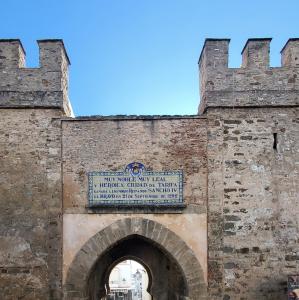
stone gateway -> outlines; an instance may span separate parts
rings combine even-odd
[[[290,39],[281,51],[282,65],[274,68],[269,66],[270,39],[248,39],[242,53],[243,59],[241,68],[228,68],[228,39],[206,39],[199,59],[201,96],[198,115],[185,116],[110,116],[74,117],[68,97],[68,70],[69,60],[62,40],[39,40],[40,66],[36,68],[25,68],[25,52],[19,40],[0,40],[0,281],[0,299],[9,300],[105,300],[109,292],[109,276],[113,267],[125,259],[133,259],[142,264],[149,275],[148,291],[154,300],[285,300],[288,293],[288,278],[299,273],[299,142],[299,39]]]

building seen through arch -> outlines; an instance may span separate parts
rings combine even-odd
[[[146,269],[142,265],[137,262],[133,260],[128,259],[120,262],[113,268],[110,274],[109,279],[109,287],[110,291],[107,298],[113,300],[151,300],[151,297],[147,290],[149,283],[149,278]]]

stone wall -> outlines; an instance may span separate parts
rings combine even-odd
[[[210,141],[214,148],[209,153],[209,212],[209,244],[211,289],[218,293],[220,287],[224,289],[219,299],[224,295],[228,299],[285,299],[287,275],[299,273],[298,254],[299,249],[298,240],[299,236],[298,229],[298,165],[294,163],[298,160],[298,137],[299,133],[298,118],[298,109],[293,108],[277,109],[266,109],[260,108],[251,110],[241,109],[235,109],[232,113],[230,109],[212,110],[208,112],[210,125]],[[212,189],[213,185],[217,185],[217,189]]]
[[[206,210],[207,175],[206,168],[206,118],[195,116],[187,117],[170,117],[122,118],[66,119],[62,122],[63,138],[63,161],[64,213],[86,213],[88,186],[87,173],[93,171],[123,171],[127,164],[134,161],[140,161],[149,169],[154,171],[183,170],[184,184],[184,201],[197,207],[202,211]]]
[[[23,299],[58,299],[61,286],[62,215],[61,210],[61,170],[60,157],[61,145],[60,122],[53,121],[53,117],[61,117],[60,111],[48,109],[41,110],[29,109],[0,109],[0,179],[0,217],[1,221],[0,232],[0,298],[8,300]]]
[[[228,56],[228,40],[207,40],[200,61],[202,80],[202,88],[201,92],[203,101],[199,110],[206,113],[208,121],[208,145],[207,149],[208,165],[208,259],[209,289],[211,299],[286,299],[287,275],[299,273],[298,254],[299,247],[298,198],[298,137],[299,133],[298,118],[298,40],[290,40],[282,51],[282,68],[269,68],[269,39],[256,39],[248,41],[243,51],[243,66],[239,69],[231,69],[227,68]]]
[[[67,92],[67,67],[69,63],[63,44],[61,40],[47,40],[39,41],[40,53],[40,68],[25,68],[25,52],[19,40],[0,40],[0,192],[0,298],[8,300],[23,299],[61,299],[62,261],[62,199],[61,176],[61,125],[60,120],[62,116],[71,115],[71,107],[68,101]]]
[[[209,286],[209,300],[228,300],[285,299],[287,275],[299,273],[299,228],[298,157],[299,39],[290,39],[282,50],[282,67],[275,68],[269,67],[269,53],[270,39],[249,39],[244,48],[241,68],[228,69],[228,40],[207,39],[200,58],[201,90],[200,116],[165,116],[89,117],[69,118],[72,114],[67,94],[67,68],[69,61],[61,40],[40,40],[40,68],[25,68],[25,52],[19,40],[0,40],[0,257],[0,299],[62,299],[62,276],[65,281],[74,261],[78,268],[70,278],[80,281],[80,268],[90,264],[86,250],[90,250],[94,260],[101,254],[93,252],[103,247],[108,251],[117,241],[116,237],[126,238],[125,234],[144,233],[146,238],[155,236],[156,242],[161,241],[160,247],[174,251],[177,262],[181,260],[191,288],[198,278],[203,278]],[[91,171],[122,171],[129,162],[138,161],[153,171],[184,170],[184,208],[88,208],[88,190],[87,173]],[[106,246],[93,244],[103,237],[111,233],[111,241]],[[199,261],[198,276],[192,273],[192,263]],[[191,300],[197,300],[197,290],[193,290]],[[198,299],[207,299],[204,293],[198,295]],[[70,284],[68,291],[71,298],[73,289]],[[88,277],[89,269],[81,276]],[[127,229],[122,230],[122,224],[127,224]],[[168,236],[162,239],[160,231]],[[205,285],[201,281],[199,291]],[[81,298],[84,288],[82,283]]]

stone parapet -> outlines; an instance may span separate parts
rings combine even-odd
[[[68,67],[70,63],[62,40],[38,40],[40,59],[40,64],[38,68],[25,68],[25,52],[20,40],[16,39],[2,39],[0,42],[0,108],[7,108],[28,107],[59,108],[67,115],[72,115],[71,105],[68,98]]]
[[[271,39],[267,38],[249,39],[246,44],[242,52],[242,66],[239,68],[228,68],[228,53],[229,39],[206,39],[199,61],[200,74],[201,80],[201,100],[199,108],[199,113],[203,113],[210,107],[253,107],[258,106],[262,107],[273,106],[295,106],[299,105],[299,83],[298,79],[299,71],[299,39],[290,39],[283,48],[281,52],[282,58],[282,63],[281,67],[269,67],[269,59],[270,43]]]

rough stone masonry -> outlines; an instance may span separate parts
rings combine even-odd
[[[281,51],[281,67],[269,67],[270,39],[248,39],[242,53],[242,67],[228,68],[228,39],[206,39],[199,59],[201,96],[198,115],[188,116],[113,116],[73,117],[68,95],[68,70],[69,60],[62,40],[39,40],[40,66],[36,68],[25,68],[25,52],[19,40],[0,40],[0,275],[0,299],[13,300],[104,299],[109,291],[107,279],[114,263],[129,257],[143,263],[150,275],[149,291],[155,300],[205,300],[281,300],[287,298],[287,275],[299,274],[299,202],[298,187],[299,149],[298,145],[299,125],[299,39],[290,39]],[[88,207],[88,173],[94,171],[120,171],[133,161],[143,163],[147,170],[160,171],[183,170],[183,204],[179,207],[158,205],[95,207]]]

